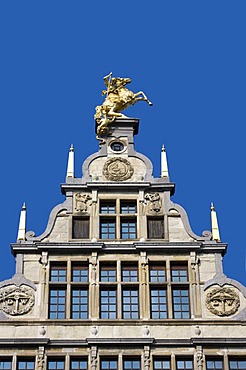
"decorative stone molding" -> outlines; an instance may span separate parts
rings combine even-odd
[[[149,336],[150,332],[150,330],[148,326],[147,325],[143,327],[142,330],[144,336]]]
[[[144,370],[149,370],[150,364],[150,347],[148,346],[144,346],[143,360],[144,364]]]
[[[36,236],[34,231],[28,231],[26,234],[26,240],[28,243],[33,242],[40,241],[49,236],[54,227],[57,215],[63,211],[72,212],[72,199],[73,198],[69,197],[62,203],[54,207],[50,214],[47,226],[46,225],[46,229],[41,235],[37,236]]]
[[[114,157],[106,161],[103,168],[103,174],[107,180],[114,181],[123,181],[128,179],[132,177],[134,170],[130,162],[127,160],[123,158]]]
[[[209,290],[206,295],[206,300],[205,302],[207,307],[209,311],[218,316],[230,316],[236,313],[237,312],[240,305],[240,300],[238,294],[234,289],[226,287],[216,287],[216,288]]]
[[[199,326],[200,325],[196,325],[195,330],[194,331],[195,335],[199,336],[201,334],[201,330]]]
[[[34,289],[35,291],[36,289],[36,287],[34,283],[28,279],[26,279],[24,275],[20,274],[14,274],[11,279],[5,280],[0,283],[0,288],[6,287],[12,285],[16,285],[17,287],[21,287],[19,286],[24,285]]]
[[[196,356],[197,368],[198,370],[202,370],[203,368],[203,361],[204,363],[203,354],[203,350],[202,346],[197,346],[196,349]]]
[[[40,326],[39,333],[42,337],[43,336],[46,334],[46,330],[43,325],[41,328]]]
[[[90,355],[90,360],[91,370],[96,370],[97,366],[97,348],[96,346],[92,346],[91,349],[90,353],[91,357]]]
[[[211,231],[207,230],[202,231],[202,236],[196,235],[192,230],[190,225],[188,216],[184,208],[181,206],[177,204],[172,202],[171,200],[167,200],[165,207],[170,214],[170,216],[173,211],[176,211],[179,215],[180,216],[183,223],[185,229],[189,236],[195,240],[204,242],[209,241],[211,240],[212,236],[212,235]],[[172,215],[175,216],[177,215]]]
[[[98,331],[98,327],[96,326],[92,326],[91,329],[91,335],[95,337],[96,335],[97,337]]]
[[[145,200],[147,201],[148,207],[148,211],[151,213],[155,213],[155,214],[160,212],[162,207],[162,203],[161,201],[160,194],[156,192],[154,193],[147,193],[145,196]]]
[[[88,207],[92,206],[90,201],[92,198],[90,194],[88,194],[76,193],[74,197],[74,211],[78,213],[88,213]]]
[[[12,286],[6,287],[0,289],[0,309],[4,312],[12,316],[23,315],[31,311],[32,307],[34,306],[35,300],[34,294],[32,289],[25,285],[21,285],[20,287],[16,286]]]
[[[43,346],[42,347],[40,346],[38,350],[37,364],[37,368],[38,370],[42,370],[44,369],[45,357],[45,350]]]

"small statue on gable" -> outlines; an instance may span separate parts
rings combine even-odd
[[[161,201],[160,194],[156,192],[154,193],[147,193],[145,196],[145,198],[148,202],[149,207],[149,211],[157,213],[161,211]]]
[[[87,213],[88,211],[88,206],[92,205],[91,204],[89,201],[92,199],[90,194],[75,193],[75,211],[78,212],[83,213]]]

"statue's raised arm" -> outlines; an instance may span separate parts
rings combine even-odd
[[[94,117],[96,121],[97,125],[97,139],[101,141],[101,144],[106,141],[102,137],[107,135],[109,131],[109,125],[116,117],[121,118],[127,117],[120,112],[126,109],[130,106],[133,105],[139,101],[146,101],[149,105],[153,105],[152,104],[142,90],[136,93],[135,93],[125,87],[125,86],[131,82],[131,78],[112,77],[112,72],[111,72],[103,78],[105,85],[107,89],[102,91],[102,96],[106,95],[105,99],[102,105],[96,107],[96,112]]]

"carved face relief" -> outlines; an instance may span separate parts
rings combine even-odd
[[[34,306],[35,300],[33,292],[33,289],[23,285],[19,287],[15,286],[16,287],[8,287],[0,289],[0,309],[4,312],[10,315],[16,316],[25,314],[29,312],[32,308]]]
[[[219,288],[219,287],[213,289],[207,293],[206,300],[206,305],[210,312],[211,312],[216,315],[221,316],[228,316],[232,315],[237,312],[238,308],[240,305],[240,300],[237,292],[233,289],[225,287]]]
[[[145,199],[148,201],[149,211],[153,213],[157,213],[161,211],[161,199],[159,193],[155,192],[157,193],[148,193],[145,195]]]
[[[74,201],[75,199],[75,207],[74,205],[75,212],[82,213],[87,213],[88,211],[88,206],[92,205],[91,204],[90,200],[92,199],[91,195],[89,194],[76,193],[75,196]]]
[[[134,170],[129,161],[123,158],[115,158],[117,157],[107,160],[103,168],[103,174],[106,178],[107,179],[113,181],[121,181],[129,179],[133,175],[134,171]]]

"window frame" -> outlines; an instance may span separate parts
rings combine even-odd
[[[147,238],[151,240],[161,240],[165,239],[165,233],[164,220],[164,216],[147,216]],[[161,230],[161,231],[160,235],[156,230],[154,232],[153,227],[153,225],[151,225],[151,221],[159,221],[161,222],[161,226],[160,228],[158,224],[158,228],[155,229],[159,229],[158,232]]]
[[[223,356],[206,356],[205,361],[206,370],[224,370],[224,360]],[[209,367],[207,366],[208,362],[213,362],[213,363],[217,362],[221,362],[222,366],[221,367],[217,367],[216,368],[215,363],[213,367]]]
[[[90,239],[90,227],[91,221],[90,216],[77,216],[77,215],[72,217],[71,235],[73,240],[86,240]],[[81,235],[77,234],[77,228],[80,226],[75,223],[78,223],[78,221],[84,221],[84,226],[83,224],[84,230],[83,228],[79,228]],[[83,233],[81,231],[82,229]],[[79,236],[76,236],[77,235]]]
[[[48,280],[49,291],[48,296],[49,296],[47,316],[49,320],[64,320],[68,319],[79,320],[89,320],[89,268],[88,261],[79,261],[72,259],[67,261],[50,261],[49,266],[49,282]],[[54,270],[60,266],[66,267],[66,281],[52,280],[51,279],[52,270]],[[80,271],[82,272],[74,275],[74,271]],[[79,292],[78,297],[75,292]],[[86,291],[86,295],[82,293]]]
[[[138,203],[137,198],[118,199],[99,199],[99,239],[102,240],[112,241],[113,240],[137,240],[137,233],[138,229],[137,225],[138,221]],[[110,227],[107,223],[111,222],[111,228],[115,230],[113,230],[106,232],[106,230],[103,231],[103,227],[105,229]],[[109,212],[110,205],[115,205],[115,208]],[[123,230],[128,227],[128,232]],[[105,210],[101,208],[104,206]],[[124,225],[124,223],[127,224],[129,225]]]
[[[167,356],[159,357],[161,356],[153,356],[153,370],[168,370],[166,369],[171,370],[172,370],[171,363],[171,358]],[[161,363],[166,362],[168,361],[169,363],[169,369],[166,367],[162,365],[161,367],[155,367],[155,362],[158,362],[156,361],[163,362]]]

